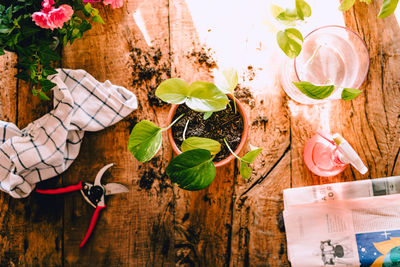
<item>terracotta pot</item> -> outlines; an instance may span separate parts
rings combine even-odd
[[[238,155],[245,146],[245,145],[247,141],[249,129],[249,122],[243,106],[240,102],[240,101],[236,99],[237,108],[243,119],[243,130],[241,140],[237,148],[234,152]],[[172,127],[167,131],[168,137],[168,138],[172,147],[172,148],[177,155],[182,153],[175,142],[172,135]],[[231,154],[228,157],[218,162],[214,162],[216,168],[217,167],[221,167],[226,165],[236,158]],[[172,124],[173,118],[179,105],[174,104],[176,105],[172,105],[168,115],[168,125]],[[228,95],[228,97],[232,99],[232,95]],[[220,144],[223,145],[225,144]]]

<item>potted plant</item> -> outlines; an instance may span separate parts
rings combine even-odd
[[[46,0],[40,1],[36,0],[16,1],[10,1],[0,0],[0,56],[7,51],[16,53],[18,57],[18,63],[16,67],[20,70],[16,77],[29,83],[32,93],[42,99],[49,100],[49,97],[45,94],[56,85],[46,78],[49,76],[57,73],[54,67],[56,61],[60,60],[59,51],[62,47],[72,43],[77,39],[81,38],[85,32],[91,29],[91,22],[104,23],[98,11],[99,10],[91,6],[90,2],[101,2],[88,0],[62,1]],[[114,8],[121,7],[124,2],[121,0],[104,0],[103,5],[110,5]]]
[[[248,137],[249,125],[247,116],[242,105],[233,95],[238,80],[236,71],[231,69],[222,72],[222,82],[218,86],[210,82],[198,81],[189,84],[179,78],[173,78],[166,80],[159,85],[156,91],[156,96],[172,105],[168,118],[168,126],[162,129],[149,121],[144,120],[135,125],[129,139],[128,148],[138,161],[144,162],[149,161],[157,152],[161,146],[162,140],[162,132],[167,131],[171,145],[177,156],[171,160],[166,171],[172,182],[177,184],[180,188],[188,190],[199,190],[208,186],[214,179],[216,172],[216,167],[220,167],[225,165],[236,158],[239,158],[241,174],[245,178],[249,178],[252,170],[249,166],[263,149],[252,147],[251,151],[241,158],[238,155],[245,146]]]

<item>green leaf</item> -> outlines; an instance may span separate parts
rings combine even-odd
[[[290,25],[294,24],[295,21],[300,20],[302,19],[299,17],[297,9],[286,9],[285,11],[279,14],[276,18],[278,21],[286,25]]]
[[[60,58],[60,57],[57,53],[47,46],[41,46],[38,52],[41,59],[45,59],[51,61],[59,60]]]
[[[82,12],[83,12],[85,16],[89,17],[92,13],[93,9],[90,3],[86,3],[88,4],[85,4],[83,9]]]
[[[167,174],[171,179],[172,182],[177,184],[180,188],[191,191],[203,189],[210,185],[215,177],[216,173],[216,169],[214,164],[212,161],[212,157],[210,152],[206,150],[202,149],[195,149],[183,153],[172,159],[170,163],[166,169]]]
[[[380,12],[378,16],[378,18],[385,18],[392,14],[395,10],[397,6],[399,0],[384,0],[384,1],[381,8]]]
[[[334,85],[330,85],[318,86],[311,83],[309,82],[303,81],[301,82],[293,82],[294,85],[303,93],[309,97],[313,99],[324,99],[328,97],[333,93],[334,89]]]
[[[300,19],[303,20],[304,20],[304,17],[310,17],[311,15],[311,7],[303,0],[296,0],[296,7],[297,13]]]
[[[41,79],[40,81],[39,79],[39,83],[42,88],[42,90],[47,91],[50,89],[51,89],[57,85],[49,80],[45,79]]]
[[[250,178],[250,177],[252,173],[252,169],[249,165],[249,164],[243,161],[240,161],[240,173],[243,178],[246,179]]]
[[[250,151],[244,155],[240,160],[250,164],[251,163],[255,162],[254,161],[261,152],[262,150],[262,148],[259,148],[251,146],[251,151]]]
[[[301,52],[303,40],[302,34],[296,29],[294,28],[289,28],[283,31],[279,31],[277,34],[277,40],[278,44],[283,51],[287,56],[291,58],[295,58]]]
[[[203,119],[206,120],[212,116],[213,112],[205,112],[203,116]]]
[[[105,24],[105,23],[101,17],[100,15],[96,15],[92,17],[92,19],[93,21],[98,23]]]
[[[188,98],[186,101],[187,106],[193,110],[200,112],[219,111],[225,109],[229,101],[228,97],[219,90],[216,85],[212,83],[200,81],[196,81],[189,86],[188,91]]]
[[[0,56],[5,54],[5,53],[4,49],[0,47]]]
[[[29,82],[30,78],[29,74],[26,71],[22,71],[14,76],[17,78],[23,80],[27,82]]]
[[[166,102],[172,104],[179,104],[184,103],[187,98],[189,85],[183,80],[178,78],[172,78],[162,82],[157,88],[155,94],[157,97]]]
[[[162,133],[161,128],[157,126],[151,122],[146,120],[143,120],[136,124],[131,133],[129,139],[128,145],[128,149],[135,157],[138,161],[142,162],[146,162],[150,160],[157,153],[161,146],[162,142]]]
[[[360,0],[358,1],[363,2],[369,4],[371,3],[371,0]]]
[[[343,88],[343,90],[341,96],[342,99],[347,101],[355,99],[361,92],[362,91],[357,89],[351,88]]]
[[[284,13],[284,9],[274,4],[271,4],[270,6],[271,12],[274,18],[277,18],[283,11]]]
[[[38,94],[39,98],[43,100],[47,100],[47,101],[51,100],[43,91],[39,91]]]
[[[184,152],[196,149],[204,149],[210,151],[210,152],[213,156],[221,151],[221,144],[218,142],[214,140],[208,138],[196,137],[191,137],[185,140],[184,140],[181,146],[182,153],[183,152]]]
[[[339,8],[340,11],[346,11],[348,10],[354,5],[355,1],[356,0],[343,0],[340,5]]]
[[[12,31],[12,29],[5,25],[0,25],[0,34],[7,34]]]
[[[222,73],[226,81],[228,86],[226,89],[228,92],[233,94],[234,90],[236,87],[238,83],[238,76],[237,71],[233,68],[229,68],[231,69],[226,69],[222,71]]]
[[[47,78],[48,75],[53,75],[58,73],[55,69],[51,68],[44,68],[43,71],[43,76],[44,74]]]

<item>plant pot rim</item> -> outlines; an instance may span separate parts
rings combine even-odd
[[[237,156],[245,146],[247,141],[249,130],[249,121],[243,106],[239,100],[235,99],[239,112],[243,119],[243,129],[241,139],[241,141],[235,151],[234,151]],[[172,132],[172,126],[167,132],[169,141],[175,154],[178,155],[182,153],[178,147],[173,137]],[[221,167],[226,165],[236,158],[231,153],[229,156],[222,160],[214,163],[215,167]],[[172,122],[174,116],[179,105],[177,104],[172,104],[168,116],[168,120],[167,124],[170,125]],[[227,94],[229,98],[233,99],[233,96],[231,94]]]

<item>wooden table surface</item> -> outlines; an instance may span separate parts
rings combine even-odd
[[[86,133],[79,157],[65,173],[46,182],[44,186],[53,187],[77,183],[81,179],[93,179],[99,169],[107,163],[116,163],[105,180],[124,184],[129,187],[130,193],[109,197],[104,211],[88,244],[80,250],[79,245],[88,227],[93,210],[77,192],[63,196],[44,196],[33,194],[25,199],[13,199],[4,193],[0,193],[0,266],[173,266],[289,266],[282,215],[283,206],[282,190],[290,187],[400,175],[399,149],[400,145],[400,28],[394,16],[383,20],[375,18],[382,1],[378,0],[369,5],[357,2],[354,8],[342,15],[337,9],[338,1],[311,1],[314,13],[305,28],[310,29],[323,25],[342,23],[360,34],[367,44],[370,54],[370,70],[361,95],[352,102],[336,101],[314,106],[300,105],[288,98],[280,86],[278,76],[282,54],[276,46],[273,33],[268,30],[268,1],[129,0],[123,8],[115,10],[100,8],[106,25],[97,25],[82,38],[63,50],[61,66],[65,68],[83,68],[101,81],[108,79],[113,83],[124,86],[136,94],[139,102],[139,108],[120,123],[100,132]],[[136,122],[146,119],[165,127],[169,107],[158,102],[150,92],[163,80],[169,77],[180,77],[188,81],[203,80],[212,81],[213,70],[217,65],[221,68],[232,66],[238,69],[240,74],[239,99],[243,100],[251,122],[250,143],[264,148],[262,155],[257,159],[252,177],[245,181],[239,176],[237,162],[218,170],[214,181],[207,189],[197,192],[186,192],[171,184],[165,173],[165,169],[173,154],[166,137],[161,150],[153,160],[145,164],[138,163],[126,148],[130,131]],[[349,167],[339,176],[324,178],[312,175],[304,165],[302,154],[304,143],[319,129],[341,133],[353,146],[370,169],[364,177]],[[13,78],[16,59],[13,54],[0,57],[0,119],[16,123],[21,128],[51,110],[51,103],[40,101],[32,97],[26,84]]]

